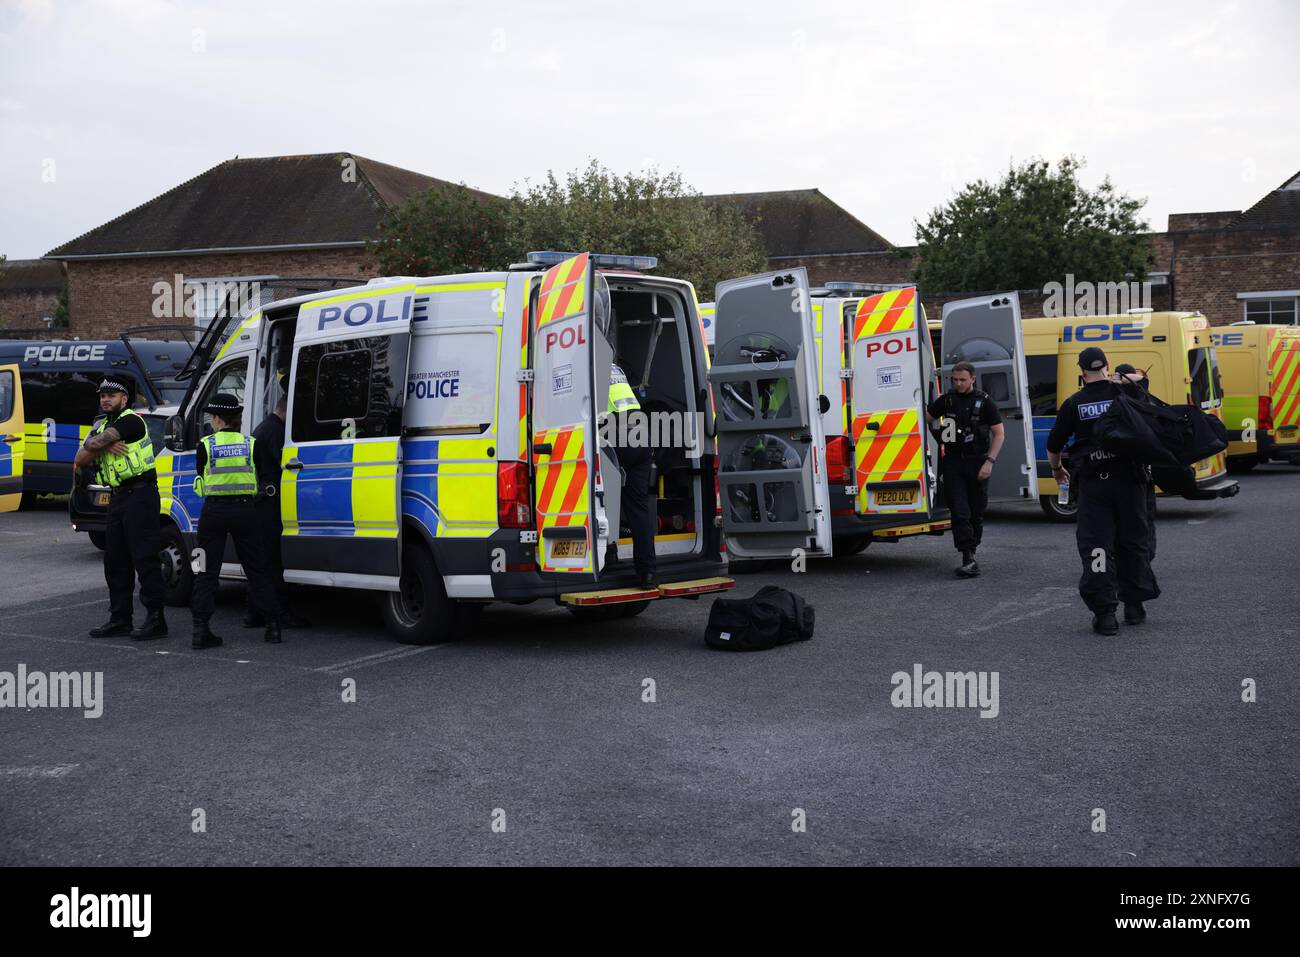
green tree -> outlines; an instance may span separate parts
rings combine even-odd
[[[592,159],[586,167],[566,173],[562,180],[550,171],[539,183],[515,188],[510,209],[509,246],[515,258],[522,258],[529,250],[575,250],[657,256],[659,274],[692,281],[701,299],[713,299],[715,284],[722,279],[764,270],[767,256],[759,233],[738,208],[728,203],[710,201],[685,183],[678,172],[661,173],[657,170],[617,175]]]
[[[1084,162],[1072,156],[1061,159],[1054,170],[1046,160],[1035,159],[1011,168],[996,185],[981,179],[966,186],[947,204],[935,209],[924,223],[915,223],[920,263],[914,276],[920,286],[936,293],[1040,288],[1071,273],[1077,281],[1108,282],[1145,278],[1153,257],[1146,223],[1139,217],[1145,201],[1119,193],[1108,177],[1095,190],[1088,190],[1077,179]]]
[[[461,273],[501,268],[508,256],[505,239],[509,201],[474,192],[462,183],[457,186],[436,187],[416,195],[405,205],[393,211],[380,225],[380,238],[371,245],[370,251],[381,274],[418,276]]]

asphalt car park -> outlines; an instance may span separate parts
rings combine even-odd
[[[814,640],[748,655],[709,651],[701,638],[711,599],[663,601],[632,620],[584,623],[555,605],[490,606],[472,638],[416,649],[392,642],[367,594],[300,588],[296,604],[317,626],[271,646],[240,627],[244,586],[223,584],[213,625],[226,645],[192,652],[187,611],[169,608],[170,639],[146,643],[85,637],[107,612],[99,553],[54,504],[0,518],[0,670],[103,672],[103,716],[87,719],[79,709],[29,708],[0,710],[0,864],[880,863],[895,864],[1300,864],[1300,631],[1294,591],[1300,554],[1293,518],[1300,506],[1300,468],[1270,465],[1243,476],[1240,496],[1211,502],[1160,501],[1156,569],[1163,591],[1146,624],[1109,639],[1094,635],[1075,591],[1080,568],[1071,526],[1046,523],[1036,504],[991,510],[976,580],[955,579],[951,540],[924,537],[875,546],[852,558],[737,576],[736,596],[772,582],[801,593],[817,610]],[[998,674],[996,716],[972,708],[894,707],[894,674],[933,670]],[[1248,678],[1258,698],[1242,701]]]

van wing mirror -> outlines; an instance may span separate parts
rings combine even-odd
[[[164,435],[164,443],[167,449],[174,452],[184,452],[184,419],[179,415],[173,415],[166,420]]]

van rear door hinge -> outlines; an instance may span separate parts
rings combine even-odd
[[[516,381],[521,382],[534,382],[534,371],[531,369],[521,369],[516,371]]]

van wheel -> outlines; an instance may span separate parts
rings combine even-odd
[[[651,604],[650,600],[593,606],[567,606],[570,612],[581,621],[596,622],[630,618],[637,616],[646,610]]]
[[[872,541],[870,537],[860,537],[862,538],[834,540],[832,544],[833,554],[835,558],[855,556],[863,552],[871,545]]]
[[[399,591],[382,593],[381,610],[386,626],[401,644],[426,645],[448,641],[465,636],[474,630],[483,605],[462,603],[450,598],[446,593],[443,581],[428,550],[422,547],[410,547],[403,551]]]
[[[1060,523],[1072,523],[1076,521],[1078,509],[1077,500],[1072,500],[1066,505],[1060,504],[1056,495],[1045,495],[1040,497],[1040,506],[1045,515],[1052,521]]]
[[[106,532],[88,532],[89,541],[98,549],[102,551],[106,549]]]
[[[1251,470],[1261,463],[1258,456],[1241,456],[1227,459],[1227,471],[1231,473],[1243,473]]]
[[[188,552],[182,534],[176,526],[167,523],[161,530],[162,545],[160,554],[165,590],[165,604],[175,607],[183,607],[190,603],[194,580]]]

